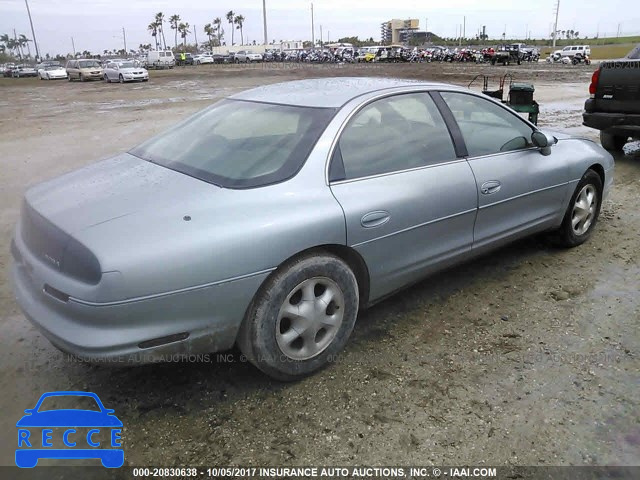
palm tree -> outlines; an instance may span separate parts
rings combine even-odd
[[[147,30],[150,32],[154,39],[156,50],[158,49],[157,30],[157,25],[154,21],[148,25]]]
[[[204,31],[207,36],[209,40],[209,47],[211,48],[213,45],[212,37],[214,32],[214,30],[211,23],[209,23],[204,26]]]
[[[176,14],[177,15],[173,15],[169,18],[170,28],[174,30],[175,30],[175,49],[177,52],[177,43],[178,27],[180,20],[180,16]]]
[[[244,16],[240,14],[240,15],[235,16],[234,21],[234,23],[238,26],[236,27],[239,31],[240,29],[241,37],[241,45],[244,45],[243,32],[243,24],[245,20]]]
[[[159,33],[161,34],[162,41],[165,51],[166,49],[166,41],[165,39],[163,25],[165,18],[164,14],[162,12],[158,12],[155,16],[155,23],[157,24]]]
[[[24,34],[20,34],[18,40],[18,44],[19,42],[20,46],[24,46],[26,45],[28,52],[28,56],[31,57],[30,49],[29,44],[32,40],[28,39]]]
[[[181,37],[183,40],[183,49],[186,49],[186,38],[189,33],[191,33],[189,29],[189,24],[188,22],[186,23],[180,23],[178,27],[178,31],[180,32]]]
[[[214,28],[215,28],[218,41],[218,45],[221,45],[222,36],[224,35],[224,31],[222,27],[222,21],[220,17],[216,17],[213,21]]]
[[[226,18],[228,22],[231,26],[232,38],[232,45],[234,45],[234,33],[233,26],[234,22],[235,14],[233,11],[229,11],[226,15]]]

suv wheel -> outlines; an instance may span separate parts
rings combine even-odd
[[[627,137],[619,135],[615,135],[601,131],[600,134],[600,139],[602,147],[610,151],[622,151],[623,147],[627,141]]]

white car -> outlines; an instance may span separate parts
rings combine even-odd
[[[258,53],[255,53],[250,50],[246,51],[242,50],[243,51],[238,51],[235,55],[235,63],[248,63],[257,61],[258,62],[262,61],[263,59],[262,55]]]
[[[591,54],[590,45],[575,45],[573,46],[567,46],[560,50],[554,51],[552,56],[556,61],[561,58],[570,58],[574,56],[579,53],[583,56],[590,56]]]
[[[198,54],[200,55],[196,55],[193,57],[194,63],[195,65],[204,64],[210,64],[214,63],[213,55],[209,54]]]
[[[148,71],[143,66],[137,66],[137,62],[131,61],[122,61],[118,62],[109,62],[103,71],[103,77],[106,82],[118,81],[121,83],[133,81],[148,81],[149,77]]]
[[[63,79],[67,79],[68,76],[65,68],[59,65],[47,65],[38,69],[38,77],[42,80]]]

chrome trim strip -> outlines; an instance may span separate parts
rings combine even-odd
[[[256,272],[225,279],[218,281],[184,288],[172,291],[154,294],[110,302],[95,302],[87,301],[73,297],[69,297],[69,302],[73,302],[79,304],[96,307],[113,306],[121,305],[136,302],[150,300],[175,294],[179,294],[209,287],[223,284],[256,276],[272,272],[277,268],[275,267]]]
[[[557,184],[552,186],[546,187],[525,193],[494,202],[483,206],[479,206],[479,210],[480,210],[497,205],[503,203],[520,198],[544,191],[560,187],[565,186],[569,184],[569,182],[563,182],[565,183]]]
[[[478,210],[475,208],[467,210],[443,217],[432,220],[400,230],[368,240],[355,244],[351,245],[351,247],[356,247],[379,240],[393,236],[402,233],[426,226],[432,224],[445,220],[464,215]]]

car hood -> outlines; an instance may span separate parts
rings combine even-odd
[[[23,416],[16,424],[17,427],[123,427],[122,422],[116,417],[103,412],[84,410],[51,410]]]
[[[119,71],[125,73],[136,73],[144,70],[144,68],[142,67],[128,67],[124,68],[120,68]]]

